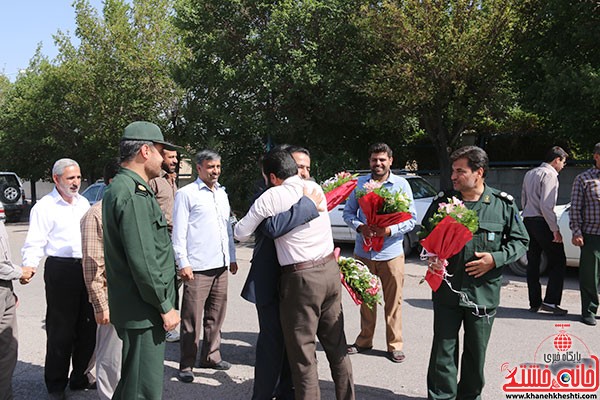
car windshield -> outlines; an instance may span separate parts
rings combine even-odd
[[[104,184],[93,184],[86,190],[81,194],[90,202],[94,202],[98,199],[101,198],[104,188]]]
[[[423,179],[419,178],[415,178],[413,179],[407,179],[411,187],[413,193],[413,197],[415,200],[418,199],[426,198],[430,197],[434,197],[437,193],[434,187],[430,183]]]
[[[17,180],[16,176],[15,176],[11,174],[8,174],[4,175],[0,175],[0,185],[6,185],[19,187],[20,186]]]

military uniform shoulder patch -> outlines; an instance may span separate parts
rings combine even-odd
[[[146,187],[144,185],[140,184],[139,184],[136,186],[135,193],[141,195],[146,196],[148,195],[148,191]]]
[[[506,201],[511,204],[514,202],[514,197],[511,195],[503,191],[498,193],[494,193],[496,194],[496,196]]]

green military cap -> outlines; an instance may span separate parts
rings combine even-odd
[[[165,141],[162,133],[159,127],[153,123],[145,121],[136,121],[131,123],[125,128],[121,141],[128,140],[150,141],[156,143],[164,145],[165,149],[175,151],[181,150],[181,148],[177,146]]]

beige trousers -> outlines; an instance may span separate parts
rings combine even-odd
[[[401,255],[390,260],[382,261],[375,261],[362,258],[355,255],[355,257],[368,266],[370,272],[378,276],[381,280],[383,293],[384,309],[386,325],[387,352],[403,350],[402,325],[402,293],[404,281],[404,274],[405,256]],[[373,346],[373,338],[375,330],[377,317],[377,307],[370,309],[364,304],[360,307],[361,318],[361,331],[355,342],[357,346],[369,348]]]

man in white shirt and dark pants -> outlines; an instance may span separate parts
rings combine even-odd
[[[220,351],[221,335],[220,331],[225,317],[227,301],[228,267],[232,274],[238,272],[231,224],[229,223],[230,207],[227,194],[218,181],[221,171],[221,157],[211,150],[203,150],[196,155],[198,179],[178,190],[175,197],[172,240],[180,275],[184,283],[183,298],[181,311],[180,360],[179,380],[188,384],[194,380],[193,370],[196,360],[200,333],[203,329],[203,340],[200,358],[200,367],[227,371],[231,365],[222,359]]]
[[[558,174],[566,165],[567,153],[560,147],[554,146],[548,152],[543,163],[538,167],[527,172],[523,182],[521,202],[523,207],[522,215],[530,240],[527,256],[528,261],[527,272],[530,312],[538,312],[540,309],[558,315],[565,315],[568,311],[559,307],[561,301],[566,267],[566,259],[562,238],[554,209],[557,200],[559,185]],[[540,275],[539,271],[542,252],[546,254],[548,261],[548,282],[543,303],[540,281]]]
[[[280,284],[280,317],[293,378],[296,399],[320,400],[320,393],[316,357],[316,335],[326,353],[335,387],[336,398],[349,400],[355,397],[351,363],[348,356],[341,304],[341,289],[339,268],[333,253],[333,242],[325,199],[318,206],[320,216],[274,240],[282,274]],[[270,151],[263,160],[263,172],[271,187],[255,201],[246,215],[235,227],[235,237],[239,240],[247,240],[263,220],[287,210],[303,196],[305,185],[309,190],[323,191],[317,183],[300,179],[296,163],[288,151]]]
[[[68,383],[71,390],[79,390],[95,388],[95,379],[90,373],[95,345],[96,324],[92,306],[88,300],[88,295],[84,281],[81,262],[82,250],[80,227],[80,220],[90,207],[88,201],[78,194],[81,182],[80,167],[76,161],[66,158],[56,161],[51,172],[56,188],[38,201],[31,211],[29,229],[22,251],[22,266],[36,268],[43,257],[47,256],[44,269],[44,276],[47,306],[46,321],[47,342],[44,377],[47,389],[51,398],[63,399],[65,395],[64,391]],[[72,362],[73,369],[69,377],[69,369]],[[27,279],[21,279],[21,283],[28,283]]]

